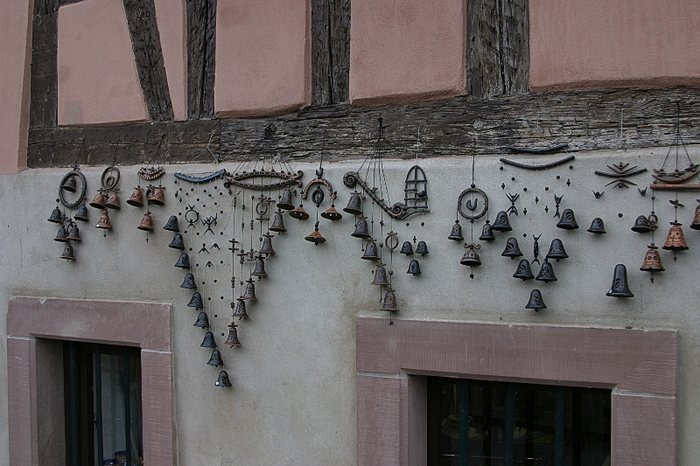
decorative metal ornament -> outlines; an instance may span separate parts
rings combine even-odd
[[[68,234],[64,225],[61,225],[58,230],[56,236],[54,237],[54,241],[63,242],[67,242],[68,240],[67,238]]]
[[[510,257],[511,259],[522,256],[523,254],[520,249],[516,238],[512,237],[509,237],[506,242],[505,248],[501,255],[505,257]]]
[[[530,294],[529,300],[525,307],[526,309],[530,309],[536,311],[536,312],[542,309],[546,309],[547,307],[544,302],[541,291],[537,289],[533,289]]]
[[[521,196],[517,193],[513,194],[508,193],[506,196],[511,203],[511,206],[507,209],[506,213],[510,215],[513,215],[518,216],[518,212],[517,208],[515,204],[518,199]]]
[[[639,215],[636,219],[634,224],[631,230],[638,233],[646,233],[654,231],[657,227],[657,220],[656,216],[649,216]]]
[[[212,352],[210,357],[207,363],[207,365],[214,367],[219,367],[223,365],[223,363],[221,355],[219,351],[215,349]]]
[[[344,174],[343,181],[345,186],[352,189],[359,185],[367,196],[371,198],[373,202],[392,218],[400,220],[421,212],[425,212],[425,209],[411,209],[402,203],[396,203],[391,206],[387,205],[386,202],[377,195],[377,190],[370,186],[363,180],[358,172],[351,171]],[[346,207],[345,211],[349,213],[347,209]],[[351,206],[349,202],[348,207]]]
[[[419,212],[429,212],[428,204],[427,179],[425,172],[419,165],[414,165],[409,170],[406,176],[404,192],[404,204],[410,213],[406,216]]]
[[[421,274],[420,264],[419,264],[418,260],[414,259],[412,259],[409,264],[408,268],[407,273],[415,276]]]
[[[305,240],[308,241],[313,242],[315,246],[317,246],[322,243],[326,241],[326,240],[321,234],[318,227],[320,222],[316,222],[314,231],[305,237]]]
[[[294,209],[289,212],[289,216],[295,219],[302,221],[302,220],[306,220],[310,217],[308,213],[304,209],[302,204],[301,204],[296,208]]]
[[[183,281],[180,287],[186,289],[196,290],[197,288],[193,274],[191,272],[187,272],[184,277]]]
[[[371,236],[369,232],[367,221],[365,216],[360,216],[357,221],[354,232],[350,235],[357,238],[366,239],[370,238]]]
[[[185,220],[188,224],[186,231],[191,227],[195,229],[200,219],[199,212],[195,210],[195,206],[188,204],[185,209],[185,213],[184,216]]]
[[[235,347],[240,347],[241,343],[238,337],[237,329],[237,325],[233,324],[229,324],[229,331],[227,339],[225,343],[228,346],[232,348]]]
[[[493,233],[492,227],[488,220],[487,220],[482,229],[482,233],[480,237],[479,238],[480,241],[494,241],[495,237]]]
[[[80,242],[81,240],[79,229],[77,225],[77,224],[71,222],[68,229],[68,233],[66,237],[67,240],[72,241]]]
[[[240,298],[241,300],[254,302],[257,301],[255,290],[255,285],[252,279],[249,279],[246,283],[245,290],[244,288],[244,293]]]
[[[467,250],[460,261],[460,264],[471,267],[480,266],[481,264],[480,256],[477,252],[478,249],[480,249],[480,244],[471,243],[469,244],[465,244],[464,246]]]
[[[362,196],[356,191],[351,194],[347,206],[342,210],[352,215],[362,215],[363,212],[362,207]]]
[[[595,217],[592,222],[591,225],[587,231],[591,233],[598,234],[606,234],[606,232],[603,220],[601,218]]]
[[[667,235],[666,240],[663,246],[663,249],[672,251],[676,252],[678,251],[687,250],[688,248],[682,228],[681,229],[682,224],[675,222],[671,222],[671,227]]]
[[[217,346],[212,332],[211,331],[207,331],[200,345],[200,347],[209,348],[216,348]]]
[[[567,208],[562,212],[560,221],[555,225],[559,228],[569,230],[578,229],[578,225],[576,221],[574,213],[572,209]]]
[[[415,252],[416,254],[420,254],[422,256],[428,255],[429,253],[426,242],[421,240],[417,244]]]
[[[185,248],[184,241],[182,236],[180,233],[176,233],[171,241],[168,246],[172,248],[180,250],[184,250]]]
[[[303,170],[295,173],[291,171],[284,171],[270,170],[263,168],[261,169],[255,169],[250,172],[246,171],[235,173],[226,173],[224,186],[228,188],[235,186],[249,190],[268,191],[289,187],[302,187]]]
[[[396,297],[394,291],[390,289],[388,289],[385,294],[383,299],[383,303],[381,309],[381,310],[391,312],[398,312],[399,310],[397,306]]]
[[[154,205],[163,206],[165,203],[165,188],[161,186],[149,186],[146,193],[147,201],[149,205]]]
[[[190,269],[190,262],[188,253],[184,252],[182,252],[177,262],[174,266],[178,268],[186,269]]]
[[[662,264],[661,257],[657,247],[653,243],[649,245],[644,257],[642,265],[640,268],[641,271],[651,272],[653,273],[665,271],[665,269]]]
[[[404,241],[401,248],[400,253],[409,256],[413,255],[413,247],[411,242],[409,241]]]
[[[219,178],[221,178],[226,174],[226,170],[222,169],[217,171],[207,174],[203,176],[197,176],[187,175],[183,173],[177,172],[173,175],[176,179],[184,181],[195,184],[201,184],[208,183]]]
[[[677,109],[675,125],[675,133],[674,138],[670,146],[660,169],[655,169],[651,172],[655,182],[650,186],[652,190],[700,190],[700,183],[691,184],[687,182],[694,178],[700,180],[700,164],[693,163],[691,159],[680,131],[680,104],[677,102]],[[681,158],[681,148],[689,164],[683,169],[679,164]],[[671,169],[666,169],[666,165],[670,158],[676,162]],[[673,158],[669,157],[673,154]]]
[[[557,278],[554,273],[553,267],[549,261],[545,259],[541,266],[540,270],[535,280],[539,281],[548,282],[557,281]]]
[[[75,261],[74,251],[72,245],[69,243],[67,243],[60,258],[64,259],[68,261]]]
[[[339,213],[336,209],[334,205],[332,204],[329,208],[320,214],[323,218],[333,221],[337,221],[341,219],[342,219],[342,214]]]
[[[201,311],[198,315],[197,319],[193,326],[204,329],[206,329],[210,327],[207,313],[203,311]]]
[[[59,224],[63,223],[64,219],[64,215],[58,207],[55,207],[51,213],[50,217],[46,220],[52,223],[56,223]]]
[[[555,213],[552,218],[559,218],[560,216],[560,206],[561,202],[563,199],[563,195],[556,195],[555,193],[554,197],[555,203]]]
[[[120,180],[120,171],[115,165],[111,165],[104,170],[101,176],[101,182],[102,190],[108,191],[112,191],[116,189],[118,184]]]
[[[293,191],[289,188],[285,188],[282,193],[280,199],[277,203],[277,208],[285,210],[290,210],[294,209],[293,198]]]
[[[539,239],[541,238],[541,234],[539,235],[534,235],[533,233],[533,263],[540,263],[539,258]]]
[[[201,295],[198,291],[195,291],[192,295],[192,296],[187,306],[190,307],[197,309],[203,309],[203,303]]]
[[[171,216],[170,216],[167,222],[163,227],[164,230],[179,233],[179,225],[178,221],[177,216],[173,215]]]
[[[78,209],[74,215],[73,218],[76,220],[84,222],[88,222],[89,221],[89,217],[88,210],[86,204],[83,203]]]
[[[448,239],[456,241],[463,241],[462,226],[460,225],[458,220],[455,220],[455,222],[452,227],[451,230],[450,234],[448,237]]]
[[[100,218],[98,222],[95,226],[99,229],[110,230],[112,229],[112,225],[110,220],[109,213],[107,209],[103,209]]]
[[[374,278],[371,284],[373,285],[386,286],[390,285],[387,272],[384,265],[380,264],[375,267],[374,273]]]
[[[612,284],[610,290],[606,294],[606,296],[623,298],[634,297],[634,295],[629,289],[627,281],[627,272],[625,264],[616,264],[614,270]]]
[[[239,318],[239,320],[248,318],[247,310],[246,301],[240,298],[238,298],[236,303],[235,308],[233,312],[233,316]]]
[[[488,197],[485,192],[473,185],[461,192],[458,201],[457,210],[462,217],[468,220],[477,220],[484,216],[488,211]]]
[[[261,255],[258,255],[255,260],[254,271],[250,275],[256,277],[261,278],[265,278],[267,277],[267,273],[265,271],[264,265],[264,261]]]
[[[505,211],[499,211],[493,224],[491,227],[492,230],[502,232],[512,231],[512,228],[509,222],[508,217]]]
[[[165,174],[165,169],[161,166],[157,167],[153,166],[146,166],[148,167],[143,167],[139,169],[138,174],[139,178],[146,181],[152,181],[156,180],[160,178]]]
[[[370,240],[365,247],[364,253],[361,257],[361,259],[375,261],[380,259],[378,252],[376,243],[372,240]]]
[[[73,170],[72,170],[63,177],[59,185],[59,200],[63,206],[69,209],[74,209],[84,202],[87,189],[87,183],[84,175],[76,165]]]
[[[696,230],[700,230],[700,206],[699,204],[696,208],[695,212],[694,217],[689,227],[692,229]],[[700,202],[700,200],[697,201]]]
[[[517,267],[516,271],[513,275],[514,278],[518,278],[524,281],[529,280],[535,278],[531,270],[530,262],[526,259],[521,259]]]
[[[273,235],[268,234],[264,234],[261,247],[259,251],[260,254],[264,254],[266,256],[274,255],[275,253],[272,245],[272,241]]]
[[[146,212],[143,217],[138,227],[136,227],[140,230],[144,231],[151,232],[154,230],[153,223],[153,219],[150,212]]]
[[[278,209],[274,214],[273,222],[269,229],[270,231],[282,233],[287,231],[284,222],[283,213]]]
[[[606,166],[609,171],[600,171],[596,170],[594,173],[599,176],[614,178],[611,182],[607,183],[606,186],[613,185],[618,188],[628,188],[631,186],[635,186],[637,184],[626,178],[645,173],[648,169],[635,166],[630,167],[629,163],[618,162],[618,163]]]
[[[556,238],[551,241],[549,251],[546,256],[547,259],[554,259],[556,260],[565,259],[569,257],[564,248],[563,244],[561,240]]]
[[[575,160],[575,156],[571,155],[551,162],[546,163],[534,164],[527,164],[505,158],[498,159],[504,164],[527,170],[544,170],[558,166]]]
[[[130,205],[137,207],[143,207],[144,203],[144,196],[142,188],[140,186],[136,186],[130,197],[126,202]]]
[[[220,387],[231,387],[232,385],[230,381],[228,373],[224,370],[222,370],[219,374],[216,383],[215,381],[215,386]]]
[[[109,195],[105,203],[105,207],[115,210],[120,210],[121,208],[120,201],[120,197],[117,191],[112,191]]]
[[[213,227],[217,225],[218,221],[218,213],[213,216],[210,216],[206,218],[203,218],[200,220],[202,225],[206,227],[204,233],[205,234],[209,232],[213,235],[214,235]]]
[[[106,200],[104,195],[100,190],[89,204],[92,207],[98,209],[104,209],[105,207],[105,202]]]

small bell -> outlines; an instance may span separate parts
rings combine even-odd
[[[139,230],[151,232],[153,231],[153,220],[150,212],[146,212],[143,217],[138,227],[137,227]]]
[[[564,248],[563,244],[561,240],[555,237],[551,242],[549,251],[546,256],[547,259],[557,259],[555,260],[565,259],[569,257]]]
[[[190,307],[197,309],[203,309],[203,303],[201,295],[199,292],[195,291],[192,295],[192,296],[187,306]]]
[[[239,298],[236,303],[235,308],[233,312],[233,316],[239,318],[239,320],[242,319],[246,319],[248,318],[246,302],[241,298]]]
[[[207,364],[213,367],[219,367],[223,365],[223,363],[220,352],[218,350],[214,349],[212,352]]]
[[[165,188],[159,186],[157,187],[150,187],[147,191],[147,203],[150,205],[154,205],[163,206],[165,203]]]
[[[493,224],[491,227],[492,231],[504,232],[512,230],[507,214],[503,211],[499,211]]]
[[[61,186],[61,189],[67,192],[74,193],[77,191],[77,186],[76,177],[74,176],[68,176],[65,180]]]
[[[561,217],[559,221],[556,226],[559,228],[569,230],[574,229],[578,229],[578,225],[576,221],[574,213],[572,209],[567,208],[562,212]]]
[[[452,227],[450,234],[447,239],[458,241],[463,241],[462,227],[461,226],[458,220],[456,220]]]
[[[520,249],[516,237],[511,237],[507,239],[506,244],[504,250],[501,255],[507,257],[513,258],[522,256],[523,254]]]
[[[230,387],[232,386],[228,374],[225,370],[221,370],[219,374],[216,383],[215,381],[215,386],[220,387]]]
[[[211,331],[207,331],[200,346],[200,347],[211,348],[216,348],[217,346],[212,332]]]
[[[409,241],[405,241],[402,245],[400,252],[402,254],[406,254],[404,255],[409,256],[413,255],[413,250],[412,243]]]
[[[66,237],[67,240],[72,241],[76,241],[80,242],[81,240],[79,229],[77,225],[73,223],[71,223],[69,227],[68,234]]]
[[[257,301],[255,290],[255,285],[252,279],[248,279],[246,283],[246,287],[245,288],[244,293],[240,298],[241,300],[254,302]]]
[[[190,263],[189,256],[187,252],[182,252],[178,260],[174,266],[178,268],[186,269],[190,269]]]
[[[700,206],[699,204],[696,208],[695,212],[694,217],[691,224],[690,223],[690,228],[696,230],[700,230]],[[700,200],[697,201],[700,202]]]
[[[660,255],[657,247],[653,243],[649,245],[642,264],[640,268],[641,271],[652,272],[659,272],[666,271],[662,264]]]
[[[144,197],[142,187],[138,186],[134,188],[131,196],[126,202],[130,205],[137,207],[143,207]]]
[[[164,230],[179,233],[179,225],[177,216],[173,215],[171,215],[168,220],[166,224],[163,227]]]
[[[395,293],[390,288],[385,294],[383,300],[383,304],[381,310],[385,311],[394,312],[398,312],[399,310],[397,306],[396,298]]]
[[[667,235],[667,237],[663,247],[664,250],[678,251],[687,250],[688,248],[681,225],[683,225],[677,222],[671,222],[671,227]]]
[[[363,255],[360,259],[367,260],[373,260],[371,261],[379,260],[380,258],[377,251],[377,247],[376,243],[371,239],[367,244]]]
[[[70,243],[67,243],[61,256],[60,257],[68,261],[73,261],[75,260],[73,247]]]
[[[272,225],[269,228],[270,231],[277,232],[285,232],[287,231],[284,224],[284,220],[282,212],[279,210],[275,211]]]
[[[120,197],[117,191],[112,191],[108,197],[105,203],[105,207],[115,210],[120,210],[121,206],[120,205]]]
[[[52,223],[63,223],[63,215],[61,211],[58,207],[55,207],[52,212],[50,216],[47,220]]]
[[[531,309],[537,312],[541,309],[546,309],[547,307],[544,302],[540,290],[534,288],[531,292],[529,300],[526,306],[525,305],[526,309]]]
[[[74,215],[74,219],[79,221],[88,222],[89,220],[89,216],[87,206],[83,203],[78,209]]]
[[[460,261],[460,264],[463,265],[472,267],[481,265],[481,261],[477,250],[480,249],[480,245],[472,243],[465,245],[465,247],[467,250]]]
[[[285,188],[282,193],[280,199],[277,203],[277,208],[285,210],[290,210],[294,209],[293,198],[293,191],[289,188]]]
[[[422,256],[428,255],[429,254],[426,242],[424,241],[419,241],[417,244],[415,252],[417,253],[415,254],[419,254]]]
[[[320,214],[323,218],[333,221],[337,221],[341,219],[342,219],[342,214],[339,213],[336,209],[334,205],[331,205],[329,208]]]
[[[232,348],[235,347],[240,347],[241,343],[238,337],[237,330],[237,325],[233,324],[229,324],[229,331],[227,339],[225,343],[228,346]]]
[[[627,281],[627,275],[626,266],[623,264],[617,264],[614,269],[613,280],[610,290],[606,294],[606,296],[613,297],[619,297],[623,298],[628,297],[634,297],[633,293],[629,289]]]
[[[111,222],[109,216],[108,210],[107,209],[103,209],[102,213],[98,222],[95,227],[99,229],[111,230],[112,228]]]
[[[554,273],[553,267],[549,261],[545,260],[542,264],[539,273],[535,279],[538,281],[548,282],[557,281],[557,279]]]
[[[479,240],[484,241],[491,241],[495,240],[495,237],[493,233],[491,224],[487,221],[484,225],[482,229],[482,233],[480,237],[479,236]],[[507,216],[506,219],[507,221]]]
[[[105,198],[104,194],[100,191],[99,191],[92,201],[88,204],[92,207],[98,209],[104,209],[105,207]]]
[[[362,208],[362,198],[358,192],[353,192],[350,197],[347,206],[342,210],[348,213],[354,215],[360,215],[363,213]]]
[[[180,233],[176,233],[173,238],[169,245],[170,248],[178,249],[179,250],[184,250],[185,248],[184,241],[182,236]]]
[[[187,272],[184,277],[183,282],[180,287],[185,289],[189,289],[196,290],[197,288],[193,274],[191,272]]]
[[[203,311],[200,311],[198,315],[197,319],[193,326],[204,329],[209,328],[209,322],[207,313]]]
[[[365,217],[361,216],[358,220],[356,224],[354,232],[350,235],[357,238],[366,239],[370,238],[370,234],[369,234],[367,221]]]
[[[641,215],[636,218],[634,225],[631,228],[631,230],[638,233],[646,233],[654,231],[656,229],[656,225],[651,222],[647,216]]]
[[[414,259],[412,259],[409,264],[408,268],[407,273],[415,276],[421,274],[420,264],[419,264],[418,260]]]
[[[302,220],[306,220],[309,218],[309,214],[307,213],[303,207],[300,203],[299,207],[298,207],[294,209],[289,212],[290,217],[301,221]]]
[[[68,234],[65,227],[61,225],[58,230],[54,240],[60,242],[68,242],[68,237],[67,239]]]
[[[263,236],[262,245],[259,251],[260,254],[264,254],[266,256],[273,255],[276,253],[275,252],[272,246],[272,240],[273,236],[269,234],[264,234]]]
[[[319,222],[316,222],[315,228],[313,232],[306,236],[305,239],[307,241],[313,242],[315,246],[317,246],[322,243],[326,241],[326,240],[320,233],[318,228]]]
[[[257,255],[253,272],[252,271],[251,276],[262,278],[264,278],[268,276],[266,272],[265,271],[264,265],[264,261],[261,255]]]
[[[593,219],[591,225],[587,231],[591,233],[598,234],[606,234],[604,223],[602,219],[597,217]]]
[[[514,278],[518,278],[524,281],[529,280],[535,278],[531,270],[530,262],[526,259],[521,259],[519,263],[515,273],[513,275]]]
[[[383,265],[377,265],[374,272],[374,278],[371,284],[373,285],[388,286],[390,283],[388,279],[387,271]]]

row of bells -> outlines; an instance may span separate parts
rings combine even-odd
[[[277,203],[278,209],[289,211],[289,215],[293,218],[300,220],[305,220],[310,217],[301,204],[297,208],[293,203],[293,193],[291,188],[285,188],[282,193],[280,199]],[[333,221],[337,221],[342,219],[342,214],[338,212],[334,204],[319,215],[324,218]],[[280,224],[283,229],[283,222],[281,218],[281,212],[277,211],[280,215]]]
[[[89,205],[97,209],[103,209],[107,208],[117,210],[121,209],[120,197],[117,191],[111,191],[106,197],[103,191],[99,191]],[[146,194],[148,204],[163,206],[165,203],[165,187],[149,187]],[[144,194],[141,186],[136,186],[131,196],[126,202],[132,206],[143,207]]]

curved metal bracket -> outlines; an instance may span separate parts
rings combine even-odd
[[[572,155],[555,161],[541,164],[526,164],[501,157],[500,161],[505,164],[528,170],[542,170],[552,168],[574,160],[575,160],[575,156]]]
[[[174,175],[175,178],[184,181],[197,184],[206,183],[223,176],[226,174],[226,170],[222,169],[203,176],[197,176],[187,175],[178,171]]]
[[[302,199],[307,199],[309,191],[312,187],[317,185],[321,185],[325,186],[330,194],[332,200],[336,199],[335,192],[331,184],[329,181],[323,178],[315,178],[308,183],[303,189],[301,195]]]
[[[371,188],[360,176],[357,172],[351,171],[345,174],[343,178],[344,185],[349,188],[354,188],[357,184],[361,187],[365,194],[371,198],[379,207],[391,217],[399,220],[404,219],[418,212],[425,212],[425,210],[413,210],[402,203],[396,203],[392,206],[388,206],[384,201],[377,196],[376,191]]]
[[[232,185],[247,189],[260,191],[267,190],[271,190],[294,186],[301,187],[302,185],[301,179],[303,176],[303,171],[291,172],[281,172],[266,170],[254,170],[250,172],[230,173],[226,173],[224,186],[228,188]],[[254,184],[247,181],[256,178],[263,178],[273,180],[280,180],[277,182],[270,182],[258,184]]]

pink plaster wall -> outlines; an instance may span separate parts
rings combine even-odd
[[[31,45],[31,22],[29,21],[32,1],[28,0],[14,0],[7,2],[3,2],[3,12],[0,16],[0,100],[3,110],[3,115],[0,119],[0,174],[15,173],[26,167],[27,136],[29,104]]]
[[[466,0],[352,0],[352,11],[350,55],[350,80],[349,87],[350,99],[355,103],[379,103],[425,97],[438,97],[462,94],[465,90],[466,32]]]
[[[215,111],[219,115],[254,116],[284,113],[307,105],[310,101],[310,0],[218,0],[217,5],[215,102]]]
[[[173,110],[175,120],[187,120],[187,80],[186,76],[187,68],[186,26],[185,5],[184,0],[155,0],[156,15],[161,45]]]
[[[653,87],[679,85],[700,85],[700,34],[696,31],[700,21],[700,0],[661,1],[657,0],[530,0],[530,54],[530,85],[533,90],[576,87],[629,86]]]
[[[147,120],[148,116],[139,82],[127,23],[122,0],[86,0],[81,2],[60,7],[58,20],[58,125],[101,124],[119,122]]]

